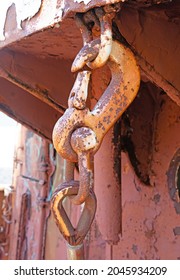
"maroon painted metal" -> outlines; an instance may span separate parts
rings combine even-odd
[[[120,139],[118,139],[120,132],[120,126],[116,126],[116,132],[114,128],[112,128],[105,137],[103,142],[100,148],[95,157],[95,191],[97,198],[97,211],[96,218],[98,225],[98,227],[102,235],[102,237],[108,244],[113,245],[118,244],[122,231],[122,214],[121,197],[122,193],[121,176],[121,165],[120,150],[119,143]]]

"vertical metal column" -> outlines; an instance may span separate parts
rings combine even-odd
[[[95,177],[95,191],[97,198],[97,211],[96,218],[98,226],[103,238],[110,244],[117,244],[119,240],[119,235],[121,231],[121,193],[120,176],[121,172],[120,161],[120,150],[117,146],[119,141],[115,141],[115,137],[114,128],[112,128],[105,137],[99,150],[95,156],[95,168],[96,172]],[[116,133],[120,137],[120,129]]]

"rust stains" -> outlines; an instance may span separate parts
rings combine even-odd
[[[177,227],[173,229],[174,234],[175,236],[180,235],[180,227]]]
[[[26,260],[27,258],[27,250],[28,252],[27,243],[27,233],[28,221],[30,220],[31,206],[31,194],[29,190],[28,190],[22,195],[21,206],[21,210],[20,208],[21,213],[19,221],[19,225],[18,236],[17,244],[16,259],[19,260]]]
[[[114,168],[114,174],[117,181],[120,187],[121,185],[121,120],[118,120],[115,124],[113,130],[113,136],[112,141],[114,152],[113,156]]]
[[[121,136],[122,146],[122,150],[127,152],[129,156],[132,165],[138,178],[147,186],[151,185],[150,179],[151,173],[151,168],[154,136],[153,135],[155,132],[154,128],[154,124],[156,116],[160,109],[162,101],[161,99],[162,93],[159,89],[149,82],[146,83],[142,82],[141,83],[140,89],[136,98],[129,108],[126,111],[122,117],[122,131]]]

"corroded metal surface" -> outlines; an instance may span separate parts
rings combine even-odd
[[[79,190],[77,195],[73,198],[72,197],[72,202],[75,204],[82,204],[86,199],[89,195],[89,191],[94,188],[94,159],[92,153],[92,149],[95,147],[96,143],[96,136],[93,130],[90,129],[86,127],[80,127],[73,132],[71,136],[71,144],[72,148],[76,153],[78,156],[79,179]]]
[[[76,162],[78,157],[71,147],[70,142],[72,131],[79,127],[86,126],[92,129],[95,133],[97,143],[93,149],[93,154],[97,151],[101,143],[104,136],[110,128],[126,109],[128,107],[135,97],[139,88],[140,79],[139,72],[134,56],[130,50],[122,45],[114,41],[108,65],[112,73],[112,78],[110,84],[91,112],[87,107],[83,110],[78,110],[75,108],[69,108],[56,124],[53,131],[53,143],[58,153],[68,160]]]
[[[85,109],[87,100],[88,92],[88,88],[91,71],[83,71],[83,72],[79,72],[75,82],[69,96],[68,103],[69,108],[73,108],[73,107],[80,110],[83,109]]]
[[[69,161],[76,162],[77,160],[72,159],[72,152],[76,154],[78,158],[79,170],[79,188],[76,195],[71,201],[75,204],[80,204],[85,203],[76,231],[78,235],[78,225],[84,219],[86,234],[85,232],[84,239],[94,218],[94,211],[92,220],[90,213],[83,216],[87,207],[87,202],[91,194],[94,184],[93,156],[99,148],[104,136],[134,99],[138,91],[140,82],[140,75],[139,70],[133,55],[126,47],[112,40],[112,17],[114,17],[114,13],[104,11],[100,8],[94,10],[100,22],[101,31],[100,36],[100,40],[97,40],[97,54],[95,58],[89,60],[90,55],[92,48],[93,36],[89,30],[85,32],[84,43],[84,47],[79,53],[72,67],[73,71],[81,70],[85,64],[92,69],[100,68],[107,63],[111,71],[112,76],[110,84],[92,111],[89,110],[86,104],[89,79],[90,75],[90,71],[82,71],[78,76],[70,96],[68,103],[69,107],[58,122],[53,131],[53,142],[58,153]],[[80,245],[76,241],[76,237],[74,237],[72,225],[66,214],[62,205],[62,200],[66,194],[59,188],[55,193],[55,198],[59,197],[58,204],[53,196],[51,207],[55,216],[55,220],[61,232],[70,245],[75,240],[75,245]],[[67,119],[66,112],[71,109],[76,109],[76,114],[69,115]],[[88,112],[92,118],[88,124],[86,116]],[[88,43],[89,50],[82,54]],[[66,145],[66,156],[63,155],[64,149]],[[90,223],[85,222],[88,217],[90,219]],[[94,210],[93,204],[91,203],[91,209]],[[79,117],[81,117],[81,125],[79,122]],[[94,123],[90,124],[94,117]],[[71,123],[69,123],[69,116],[71,119]],[[80,88],[80,94],[74,90],[79,91]],[[81,25],[79,18],[78,24]],[[82,117],[81,112],[85,113]]]
[[[80,218],[76,228],[73,227],[66,213],[62,204],[63,200],[67,197],[71,197],[75,195],[77,195],[78,192],[79,182],[75,181],[71,182],[63,183],[63,184],[57,188],[53,195],[51,202],[51,206],[55,219],[55,221],[60,231],[65,239],[70,245],[74,246],[78,245],[82,243],[86,235],[89,230],[95,215],[96,209],[96,199],[94,194],[92,190],[90,192],[88,197],[86,198]]]
[[[35,1],[21,0],[23,1],[15,0],[8,0],[0,9],[1,13],[0,30],[0,48],[6,46],[11,43],[24,37],[32,34],[35,32],[48,28],[57,24],[62,21],[63,17],[65,17],[71,12],[84,12],[96,6],[102,6],[107,4],[111,4],[116,3],[121,1],[119,0],[106,0],[100,1],[92,0],[88,1],[64,0],[57,1],[51,0],[44,0],[42,4],[42,0]],[[13,15],[13,28],[9,30],[6,29],[5,22],[10,19]],[[15,10],[16,12],[16,21],[14,20]],[[10,12],[6,13],[10,7]]]
[[[85,12],[92,8],[106,5],[110,4],[114,4],[122,2],[126,2],[134,5],[140,5],[149,6],[166,2],[170,2],[170,0],[151,0],[147,1],[141,0],[127,0],[123,1],[119,0],[104,0],[100,1],[96,0],[83,1],[75,0],[61,0],[57,1],[51,0],[44,0],[43,2],[40,0],[36,1],[22,0],[7,0],[1,5],[0,14],[1,21],[0,22],[0,48],[4,47],[25,37],[35,33],[42,30],[53,27],[59,27],[59,22],[60,22],[71,13],[80,12]]]
[[[71,12],[84,12],[95,7],[118,3],[119,2],[129,2],[133,4],[144,4],[145,6],[163,3],[171,1],[169,0],[151,0],[147,1],[143,0],[123,0],[125,1],[117,0],[105,0],[101,1],[95,0],[61,0],[57,1],[49,0],[33,0],[6,0],[1,4],[0,9],[0,40],[2,43],[5,39],[5,43],[0,45],[4,46],[9,43],[31,34],[45,28],[48,28],[51,24],[51,26],[62,20],[62,18]],[[16,14],[16,32],[12,32],[11,30],[6,31],[5,27],[5,23],[7,19],[9,20],[10,16],[8,12],[9,8],[15,10]],[[31,21],[32,17],[34,19],[35,16],[35,20]],[[33,22],[34,26],[31,26]],[[48,8],[51,7],[51,9]]]
[[[49,205],[48,198],[50,189],[50,177],[53,171],[53,167],[51,163],[50,154],[50,146],[45,140],[36,135],[32,132],[23,127],[19,136],[19,140],[17,144],[15,156],[14,167],[13,185],[15,190],[12,195],[12,221],[10,229],[10,236],[9,259],[43,259],[45,251],[46,221],[49,214]]]
[[[86,98],[88,88],[83,85],[89,83],[89,72],[84,71],[78,76],[70,96],[69,108],[68,108],[63,116],[59,119],[54,128],[53,133],[53,142],[56,150],[62,157],[73,162],[78,161],[80,174],[80,186],[78,194],[73,200],[74,203],[79,204],[83,203],[89,194],[89,189],[92,189],[94,180],[93,171],[92,157],[99,148],[104,136],[134,99],[138,91],[140,80],[139,70],[133,55],[130,50],[114,41],[113,41],[111,53],[107,64],[111,70],[112,76],[111,83],[94,108],[91,112],[85,105],[86,99],[78,98],[78,93],[73,92],[76,88],[77,92],[80,88],[80,94],[82,90]],[[82,61],[80,58],[80,67],[78,64],[79,60],[76,59],[74,64],[76,70],[83,67]],[[100,55],[101,59],[99,61],[101,67],[106,61],[108,57]],[[84,57],[84,64],[89,62],[83,54],[83,48],[78,57]],[[81,105],[82,101],[82,106],[73,105],[74,98]],[[107,44],[109,49],[109,41]],[[87,57],[91,49],[90,47]],[[103,20],[103,25],[105,24]]]
[[[29,20],[37,14],[41,6],[41,0],[35,0],[31,1],[25,0],[5,0],[0,6],[0,41],[1,41],[5,40],[4,31],[5,21],[6,21],[8,9],[14,4],[16,9],[16,14],[17,28],[21,30],[22,29],[21,22],[27,19]]]
[[[98,52],[95,58],[87,61],[87,65],[92,69],[95,69],[104,65],[107,61],[111,52],[112,46],[112,20],[116,13],[112,12],[107,13],[104,10],[100,8],[96,8],[94,18],[96,15],[97,19],[94,20],[97,21],[99,20],[100,24],[100,30],[101,28],[100,35],[101,33],[100,40],[100,45],[98,49]],[[91,34],[88,39],[87,32],[84,33],[84,29],[82,26],[83,31],[82,36],[83,36],[84,46],[85,46],[93,40],[92,35],[93,34]],[[87,51],[87,55],[91,54],[90,50],[88,53]],[[77,71],[75,68],[73,71]],[[84,39],[84,35],[85,33],[85,37]],[[83,21],[82,24],[83,26]]]
[[[153,85],[149,82],[145,82],[141,81],[141,85],[137,97],[132,104],[126,111],[122,116],[121,129],[121,147],[122,151],[128,153],[129,158],[135,172],[140,181],[147,186],[151,186],[151,166],[153,158],[152,157],[152,146],[153,138],[154,124],[156,117],[156,112],[159,107],[159,103],[161,99],[162,90]]]
[[[62,114],[63,110],[63,109],[54,102],[48,96],[47,92],[42,89],[33,88],[33,86],[28,84],[26,84],[22,81],[15,77],[10,73],[4,69],[3,70],[0,66],[0,77],[17,86],[28,92],[35,97],[39,99],[50,107],[51,107],[57,111],[61,112]]]
[[[179,107],[165,95],[157,95],[157,101],[159,106],[156,105],[156,111],[153,129],[153,134],[152,149],[151,153],[152,159],[150,170],[151,187],[144,186],[136,176],[129,159],[127,153],[122,152],[122,214],[122,224],[123,226],[121,244],[118,248],[114,245],[113,256],[116,259],[180,259],[179,249],[180,245],[180,238],[175,233],[180,224],[179,220],[179,216],[176,212],[173,201],[169,197],[168,189],[167,172],[171,161],[176,152],[179,148],[180,144],[180,136],[179,132],[180,122],[180,114]],[[154,109],[145,107],[150,111]],[[143,156],[143,148],[141,152]]]

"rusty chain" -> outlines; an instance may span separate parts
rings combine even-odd
[[[68,100],[68,108],[63,115],[57,122],[54,127],[53,134],[53,143],[56,150],[63,158],[73,163],[78,162],[79,168],[79,181],[74,181],[72,168],[69,169],[71,175],[67,177],[68,182],[62,184],[54,193],[52,199],[52,209],[55,219],[60,231],[70,246],[77,246],[81,245],[90,227],[94,217],[96,209],[96,198],[93,191],[94,177],[94,165],[93,163],[94,155],[99,148],[105,135],[134,99],[138,91],[140,82],[140,76],[138,67],[133,54],[128,48],[116,41],[112,40],[112,20],[119,6],[110,6],[103,8],[97,8],[84,14],[76,14],[76,20],[82,34],[84,46],[77,55],[72,65],[72,72],[80,71],[78,74]],[[104,65],[107,64],[110,69],[112,77],[109,85],[93,109],[89,109],[86,104],[88,93],[88,88],[91,71]],[[80,204],[84,203],[83,211],[76,229],[74,229],[63,207],[62,203],[65,197],[69,197],[74,204]],[[83,70],[85,65],[89,67],[89,70]],[[100,38],[95,38],[100,30]]]
[[[103,8],[97,8],[84,14],[76,14],[76,20],[77,24],[81,31],[83,39],[84,47],[83,49],[87,50],[87,57],[83,54],[77,55],[71,69],[74,72],[81,70],[86,62],[87,66],[92,69],[98,68],[104,65],[107,61],[111,52],[112,46],[112,20],[115,14],[115,8],[109,9],[106,13]],[[96,144],[96,136],[93,130],[88,127],[83,126],[75,130],[76,125],[72,127],[72,132],[68,141],[71,146],[74,154],[78,155],[78,159],[70,161],[78,161],[80,174],[80,188],[77,196],[72,199],[74,204],[80,204],[84,202],[89,193],[89,189],[93,189],[93,167],[92,150]],[[75,108],[78,110],[85,110],[88,93],[88,87],[91,71],[80,71],[78,74],[68,100],[68,108]],[[88,25],[91,22],[95,23],[97,29],[100,28],[100,39],[94,41],[92,32]],[[53,132],[53,141],[56,137]],[[75,124],[79,124],[77,120]]]
[[[112,19],[114,18],[115,14],[120,8],[119,4],[117,5],[108,5],[103,8],[96,8],[87,12],[86,14],[76,14],[76,21],[82,35],[84,46],[86,50],[87,58],[86,63],[89,68],[94,69],[101,67],[106,63],[108,59],[111,52],[112,46]],[[83,58],[80,54],[77,58],[79,66],[79,69],[74,68],[74,62],[71,71],[75,72],[83,67],[85,65],[81,65],[81,58],[83,61]],[[93,40],[93,33],[98,34],[99,29],[100,27],[100,39],[97,44],[91,45],[98,41]],[[93,22],[95,26],[95,31],[89,28],[89,24]]]

